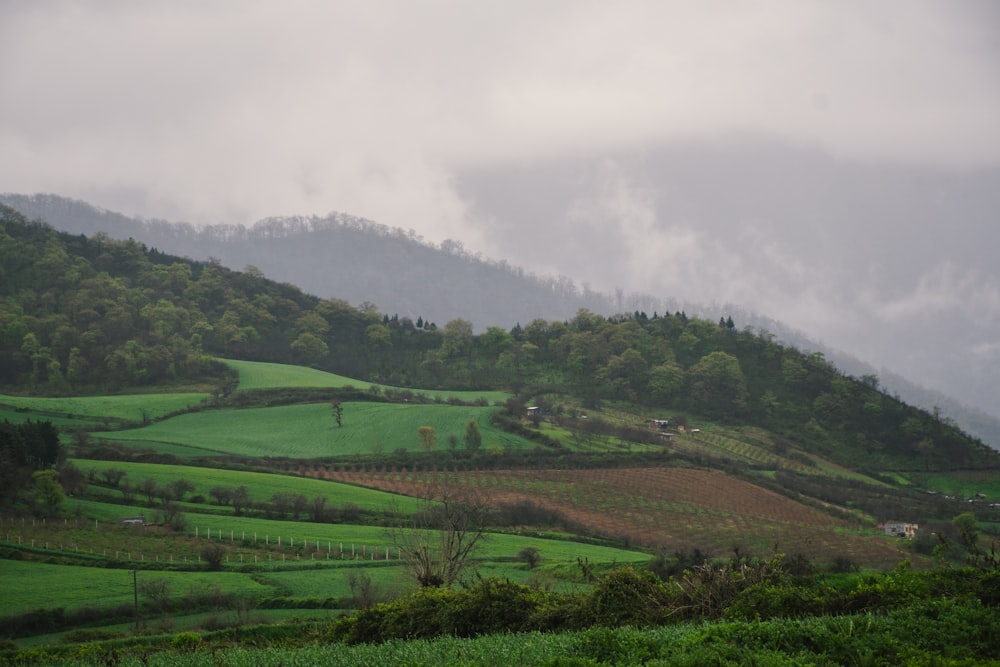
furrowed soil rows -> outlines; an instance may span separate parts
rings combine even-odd
[[[526,501],[560,513],[573,530],[626,540],[630,544],[672,551],[698,549],[716,556],[731,555],[735,548],[764,557],[776,551],[801,555],[825,563],[842,556],[893,566],[905,557],[895,544],[864,528],[750,483],[719,472],[685,468],[628,468],[585,470],[507,470],[456,472],[446,473],[451,482],[482,491],[497,505]],[[442,473],[422,472],[406,474],[404,479],[390,472],[372,470],[364,472],[337,471],[324,474],[328,478],[408,495],[425,495],[430,484],[442,482]]]

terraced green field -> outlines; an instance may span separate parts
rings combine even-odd
[[[150,394],[138,394],[52,398],[0,395],[0,408],[4,407],[16,410],[23,414],[31,414],[35,419],[42,417],[55,423],[55,418],[83,418],[94,421],[105,419],[140,422],[146,419],[157,419],[163,416],[201,403],[210,398],[210,394],[196,393],[154,393]]]
[[[344,376],[304,367],[273,363],[220,359],[224,363],[237,371],[239,375],[239,390],[290,388],[298,388],[337,387],[352,386],[359,389],[366,389],[373,384]],[[510,397],[510,393],[497,391],[443,391],[396,387],[388,385],[375,384],[380,390],[405,391],[423,394],[433,399],[438,398],[445,400],[451,398],[471,402],[483,398],[490,404],[501,403]]]
[[[3,615],[11,615],[36,609],[61,607],[69,609],[95,604],[106,606],[132,603],[134,594],[132,570],[116,569],[51,564],[0,559],[0,579],[3,583]],[[227,593],[250,593],[257,596],[273,594],[273,588],[256,583],[248,574],[233,572],[194,572],[142,571],[138,577],[165,579],[176,596],[215,586]]]
[[[438,448],[448,447],[448,436],[455,436],[460,447],[467,423],[471,418],[478,421],[484,449],[534,447],[533,443],[493,428],[489,423],[489,415],[495,408],[470,406],[364,403],[349,402],[344,404],[342,427],[336,426],[327,403],[261,408],[217,410],[186,414],[141,428],[122,431],[94,433],[94,437],[129,443],[159,451],[191,456],[225,454],[258,457],[312,458],[390,452],[400,449],[420,451],[418,428],[431,425],[436,431]]]

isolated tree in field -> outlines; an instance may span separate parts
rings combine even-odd
[[[436,432],[434,428],[430,426],[420,426],[418,432],[421,448],[426,452],[432,451],[436,445]]]
[[[475,451],[479,449],[482,443],[482,437],[477,423],[475,419],[470,419],[465,429],[464,442],[466,449],[470,451]]]
[[[401,519],[397,525],[390,529],[389,537],[414,579],[423,587],[450,586],[456,582],[468,565],[476,549],[485,537],[485,520],[488,509],[483,498],[465,489],[459,489],[443,484],[432,489],[423,500],[417,512]]]
[[[534,569],[542,561],[540,550],[534,547],[525,547],[517,555],[518,559],[527,564],[530,569]]]
[[[332,399],[330,403],[331,407],[331,411],[335,421],[338,427],[342,427],[343,406],[341,401],[337,399]]]

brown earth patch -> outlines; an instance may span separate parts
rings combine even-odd
[[[582,470],[510,470],[414,472],[379,469],[360,471],[309,470],[310,475],[413,496],[425,496],[432,485],[445,482],[479,490],[496,506],[528,501],[564,516],[569,530],[623,540],[628,544],[673,552],[698,548],[709,555],[730,556],[738,548],[741,553],[767,557],[776,552],[803,555],[816,562],[830,562],[841,556],[862,564],[893,566],[906,557],[897,545],[870,529],[735,477],[716,471],[681,468],[638,468]]]

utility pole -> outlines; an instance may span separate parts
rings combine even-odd
[[[134,602],[134,612],[136,628],[137,630],[139,626],[138,596],[137,589],[137,570],[133,568],[133,580]]]

